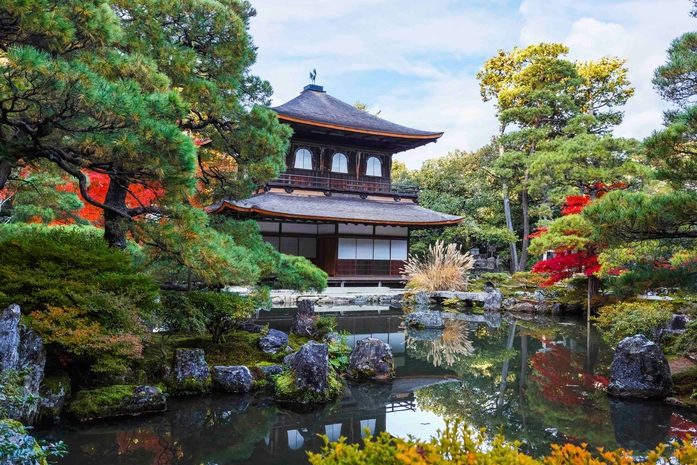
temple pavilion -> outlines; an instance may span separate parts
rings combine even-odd
[[[395,124],[356,108],[327,94],[321,86],[310,84],[296,98],[273,109],[278,115],[280,121],[291,126],[294,131],[286,161],[287,169],[278,179],[270,182],[249,199],[237,201],[224,201],[208,208],[209,213],[230,215],[240,219],[253,219],[258,222],[264,239],[282,253],[303,256],[328,273],[330,285],[361,284],[394,285],[402,281],[400,271],[408,255],[410,232],[416,229],[441,228],[459,223],[463,218],[430,210],[418,205],[418,187],[402,186],[391,183],[392,155],[437,141],[444,133],[418,130]]]

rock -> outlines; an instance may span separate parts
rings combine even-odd
[[[298,352],[294,352],[284,357],[283,362],[283,366],[285,369],[289,369],[291,365],[292,361],[297,353]]]
[[[497,290],[491,287],[491,291],[487,290],[486,296],[484,302],[484,311],[500,311],[502,304],[502,297],[501,293]]]
[[[260,325],[252,323],[244,323],[238,327],[238,330],[250,333],[258,333],[262,332],[265,328],[265,326]]]
[[[564,313],[564,308],[560,303],[556,303],[552,306],[551,313],[553,315],[563,315]]]
[[[203,393],[209,391],[211,382],[210,377],[210,371],[205,359],[205,354],[203,349],[178,349],[175,351],[174,362],[173,375],[170,379],[170,394],[177,395],[190,395]]]
[[[259,344],[260,347],[265,353],[274,354],[283,349],[288,345],[288,335],[281,331],[273,329],[269,329],[268,333],[264,337],[260,339]]]
[[[342,389],[342,385],[337,379],[329,364],[329,354],[327,346],[310,340],[296,353],[290,362],[290,367],[288,371],[276,379],[275,389],[277,401],[303,404],[324,403],[339,395]]]
[[[61,373],[56,375],[45,378],[40,388],[39,410],[39,414],[42,420],[48,420],[53,421],[58,419],[71,393],[71,384],[69,376],[65,373]]]
[[[552,314],[553,310],[553,306],[549,303],[543,301],[534,306],[537,313],[546,314]]]
[[[273,305],[281,305],[285,303],[285,301],[282,297],[276,296],[271,299]]]
[[[494,270],[496,267],[496,258],[494,257],[490,257],[486,259],[486,268],[489,269]]]
[[[245,366],[214,366],[211,371],[212,388],[219,391],[235,393],[245,393],[251,391],[253,382],[252,376],[250,370]]]
[[[523,313],[535,313],[536,311],[536,307],[532,303],[526,302],[518,302],[511,310],[511,311]]]
[[[38,398],[40,391],[40,387],[44,377],[44,371],[46,360],[46,351],[41,338],[37,332],[21,325],[20,334],[20,343],[18,349],[18,369],[24,370],[24,393]],[[18,419],[27,424],[32,424],[38,418],[38,402],[33,402],[26,405]]]
[[[429,305],[429,297],[427,293],[423,291],[419,291],[416,295],[414,299],[416,305],[419,306],[425,306]]]
[[[333,344],[337,344],[341,342],[341,337],[338,333],[334,332],[330,332],[325,335],[323,339],[326,343],[331,345]]]
[[[517,299],[513,298],[508,298],[504,300],[503,299],[502,305],[504,309],[508,311],[512,311],[513,309],[519,302]]]
[[[423,341],[432,341],[440,339],[443,333],[443,329],[416,329],[407,327],[407,337],[412,340]]]
[[[678,334],[682,333],[686,330],[687,326],[690,322],[689,316],[682,314],[674,314],[671,319],[668,323],[666,329],[667,333]]]
[[[608,393],[618,397],[647,399],[652,398],[666,398],[674,388],[668,363],[660,348],[654,343],[650,341],[643,335],[636,335],[623,339],[617,346],[611,368],[610,384],[608,386]]]
[[[96,419],[161,412],[166,410],[167,405],[165,396],[157,387],[142,385],[138,386],[126,385],[115,385],[92,390],[83,390],[78,393],[74,401],[69,404],[68,411],[72,417],[80,421],[87,421]]]
[[[659,402],[640,402],[616,398],[610,398],[610,416],[615,433],[616,440],[620,447],[633,451],[638,454],[652,450],[662,441],[669,436],[669,432],[674,409],[670,406]]]
[[[21,372],[23,381],[23,395],[33,400],[18,407],[14,406],[7,409],[9,418],[20,421],[25,424],[31,424],[35,422],[38,416],[38,409],[39,389],[44,376],[44,369],[46,361],[46,352],[41,337],[33,330],[27,328],[20,322],[21,312],[19,305],[12,304],[6,308],[0,316],[0,371],[10,370]]]
[[[544,301],[546,297],[544,292],[542,290],[538,289],[536,290],[535,290],[533,294],[533,298],[538,302],[540,302]]]
[[[12,304],[5,309],[0,316],[0,372],[9,369],[13,370],[17,368],[19,357],[18,349],[20,340],[20,321],[21,313],[20,308],[17,304]]]
[[[298,301],[298,308],[292,320],[290,333],[309,337],[313,337],[316,333],[316,319],[314,307],[314,302],[307,299]]]
[[[419,329],[442,329],[445,327],[443,319],[439,311],[419,311],[410,313],[406,317],[406,326]]]
[[[273,376],[279,375],[283,373],[283,366],[279,365],[266,365],[268,366],[263,366],[259,367],[264,374],[267,380],[271,379],[272,375]]]
[[[365,338],[356,342],[354,349],[350,353],[349,360],[348,375],[355,379],[390,379],[394,377],[394,363],[392,351],[389,345],[384,342],[374,338]]]

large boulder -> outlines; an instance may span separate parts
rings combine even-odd
[[[20,321],[21,313],[20,308],[17,304],[12,304],[5,309],[0,316],[0,371],[9,370],[13,370],[17,368],[19,357],[18,349],[20,340]]]
[[[538,310],[537,309],[535,305],[529,302],[519,302],[513,306],[510,310],[510,311],[523,313],[534,313]]]
[[[259,340],[259,346],[265,353],[274,354],[281,350],[285,349],[288,345],[288,335],[281,331],[273,329],[269,329],[268,333],[264,337]]]
[[[493,288],[488,288],[486,294],[484,301],[484,310],[491,311],[500,311],[502,306],[502,297],[501,292]]]
[[[504,309],[508,311],[512,311],[514,308],[519,302],[517,299],[510,297],[503,300],[502,305]]]
[[[666,327],[666,331],[671,334],[679,334],[685,332],[687,326],[690,322],[690,318],[686,315],[682,314],[674,314],[671,318]]]
[[[394,363],[392,351],[390,346],[384,342],[374,338],[365,338],[356,342],[356,344],[349,357],[348,375],[355,379],[390,379],[394,377]]]
[[[69,404],[68,411],[72,417],[80,421],[87,421],[95,419],[123,416],[131,416],[165,411],[167,406],[166,398],[159,388],[152,386],[113,385],[108,387],[91,390],[83,390],[78,393],[74,401]]]
[[[67,373],[62,373],[46,377],[40,388],[39,413],[42,421],[47,420],[53,421],[58,419],[71,393],[71,382]]]
[[[250,370],[245,366],[214,366],[211,371],[212,386],[215,390],[234,393],[245,393],[252,390],[253,380]]]
[[[290,361],[289,370],[276,379],[275,389],[277,401],[302,404],[324,403],[338,396],[342,390],[342,386],[329,364],[329,354],[327,346],[310,340],[298,351]]]
[[[414,301],[417,306],[428,306],[430,301],[429,296],[426,292],[422,291],[419,291],[414,298]]]
[[[618,343],[611,368],[610,382],[608,386],[608,393],[618,397],[647,399],[652,398],[666,398],[674,388],[668,362],[658,345],[648,339],[643,335],[639,335],[628,337]]]
[[[13,406],[8,409],[9,417],[27,424],[31,424],[35,422],[38,416],[38,406],[39,390],[43,379],[46,360],[46,352],[41,337],[33,330],[26,327],[20,322],[21,314],[20,307],[13,304],[6,308],[0,315],[0,371],[12,371],[21,373],[22,377],[23,391],[22,395],[32,400],[19,407]]]
[[[309,337],[313,337],[316,332],[316,322],[315,305],[313,301],[308,299],[299,300],[297,310],[292,320],[290,333]]]
[[[182,395],[193,395],[208,392],[211,384],[210,375],[210,371],[205,359],[205,353],[203,349],[177,349],[175,352],[173,373],[168,382],[170,394],[177,396]]]
[[[418,311],[410,313],[406,317],[406,326],[418,329],[442,329],[445,327],[443,319],[439,311]]]

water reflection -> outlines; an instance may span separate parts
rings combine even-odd
[[[278,406],[266,392],[247,396],[221,395],[170,401],[169,410],[161,415],[80,426],[56,428],[43,434],[67,442],[70,452],[59,464],[120,464],[143,465],[248,463],[253,464],[307,464],[306,451],[318,451],[323,444],[318,433],[334,439],[344,435],[349,443],[360,442],[367,428],[373,435],[383,431],[402,436],[410,434],[427,440],[450,416],[462,417],[475,428],[503,429],[505,436],[523,441],[523,450],[536,456],[548,451],[550,443],[565,441],[582,442],[611,449],[621,446],[640,452],[659,443],[697,433],[696,417],[664,404],[610,400],[603,390],[613,354],[594,329],[588,332],[585,322],[542,317],[483,319],[483,315],[459,315],[448,322],[446,330],[429,333],[406,332],[401,326],[401,312],[366,313],[338,318],[339,328],[352,332],[349,344],[368,336],[376,337],[392,345],[397,362],[396,381],[387,384],[349,383],[338,401],[311,411],[296,411]],[[270,326],[287,330],[288,320],[274,316]]]

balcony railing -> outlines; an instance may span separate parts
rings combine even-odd
[[[417,199],[419,190],[417,186],[394,184],[381,178],[363,176],[359,179],[351,179],[350,175],[344,175],[332,173],[330,177],[324,176],[320,176],[318,172],[309,172],[314,174],[299,174],[286,172],[281,174],[277,179],[268,183],[268,187],[283,187],[295,189],[321,190],[331,192],[340,192],[410,198]]]

